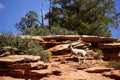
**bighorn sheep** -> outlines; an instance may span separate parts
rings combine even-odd
[[[76,49],[72,47],[72,43],[70,43],[68,47],[69,48],[71,48],[69,49],[73,52],[72,53],[70,57],[73,55],[77,55],[77,57],[80,64],[80,59],[79,55],[82,54],[84,60],[82,61],[85,62],[87,57],[86,56],[86,51],[82,49]]]

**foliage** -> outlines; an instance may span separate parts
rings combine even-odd
[[[18,36],[15,36],[11,34],[3,34],[1,35],[0,36],[0,48],[4,47],[11,47],[11,49],[16,48],[20,51],[24,51],[23,52],[25,51],[25,54],[32,55],[36,55],[41,56],[41,60],[45,61],[46,62],[50,60],[49,57],[51,56],[50,53],[51,52],[45,52],[42,47],[38,44],[39,43],[33,40],[27,39],[22,39]],[[10,51],[12,50],[8,50],[6,51]],[[9,48],[5,48],[7,49]]]
[[[26,46],[29,44],[29,40],[25,40],[20,38],[19,36],[15,36],[12,34],[4,34],[0,35],[0,47],[5,47],[9,46],[10,47],[19,49],[21,51],[25,50],[29,47]]]
[[[50,59],[52,55],[52,53],[48,51],[44,51],[44,54],[40,54],[41,58],[42,61],[46,62],[50,62]]]
[[[97,48],[96,47],[95,52],[97,52],[99,56],[103,56],[103,53],[101,49]]]
[[[86,49],[87,53],[88,53],[87,56],[89,57],[93,57],[95,59],[102,59],[103,55],[103,54],[102,50],[98,48],[93,48],[93,47],[89,50],[90,49]]]
[[[44,51],[42,47],[35,41],[31,40],[29,43],[28,50],[25,50],[28,52],[26,54],[32,55],[36,55],[40,56],[42,61],[47,62],[51,61],[50,60],[51,55],[52,57],[52,53],[47,51]]]
[[[10,33],[6,34],[1,34],[0,37],[0,47],[11,46],[13,45],[15,37]]]
[[[40,26],[38,25],[41,24],[38,19],[38,17],[37,13],[32,10],[30,11],[23,17],[22,17],[20,22],[15,24],[15,26],[18,30],[22,32],[22,31],[27,29],[28,28]]]
[[[77,35],[79,33],[75,32],[74,32],[70,30],[68,30],[59,26],[53,26],[51,27],[50,28],[50,33],[53,35]]]
[[[77,35],[78,33],[71,31],[61,27],[58,26],[54,27],[56,26],[48,27],[50,26],[46,26],[42,27],[30,28],[28,28],[25,30],[23,32],[24,35],[30,35],[34,36],[38,35],[42,36],[51,35],[74,35],[72,34],[76,35],[75,34]]]
[[[51,35],[50,31],[49,31],[48,27],[37,27],[35,28],[27,28],[27,29],[23,31],[23,35],[30,35],[34,36],[38,35],[42,36]]]
[[[90,35],[106,36],[110,36],[111,35],[111,31],[109,29],[110,26],[115,26],[116,29],[118,24],[118,17],[116,15],[118,14],[115,9],[114,2],[111,0],[80,0],[52,0],[52,7],[51,11],[50,11],[46,14],[46,18],[49,19],[49,25],[60,25],[60,27],[63,27],[69,30],[71,30],[77,32],[81,35],[85,34]]]
[[[108,61],[108,65],[109,67],[113,67],[117,69],[120,69],[120,60],[119,59],[117,60],[110,60]]]

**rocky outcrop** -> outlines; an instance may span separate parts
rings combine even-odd
[[[4,57],[10,55],[12,53],[8,52],[4,52],[6,53],[2,53],[0,56],[0,57]]]
[[[11,56],[1,57],[0,60],[0,75],[6,76],[5,75],[9,76],[18,77],[30,77],[39,76],[39,78],[40,78],[49,74],[52,74],[52,71],[48,71],[45,69],[47,69],[49,65],[44,63],[45,62],[40,61],[39,62],[40,58],[39,56],[25,55],[9,55]]]
[[[103,60],[98,60],[98,61],[96,61],[96,63],[93,62],[94,60],[88,60],[84,64],[81,64],[75,61],[70,61],[70,60],[65,62],[63,65],[60,61],[54,61],[50,63],[44,63],[45,62],[39,61],[39,59],[38,56],[32,56],[33,58],[37,57],[36,59],[33,59],[31,58],[31,55],[29,59],[29,55],[28,56],[26,55],[26,56],[23,56],[24,58],[28,58],[21,61],[21,58],[20,61],[16,60],[15,58],[19,58],[19,57],[17,57],[17,55],[14,56],[14,55],[11,55],[12,57],[6,56],[6,57],[2,57],[0,59],[5,59],[5,64],[3,63],[3,60],[1,60],[2,62],[0,62],[0,80],[78,80],[78,79],[85,79],[85,80],[90,80],[91,78],[92,80],[112,80],[115,79],[115,80],[119,80],[119,70],[115,70],[112,68],[105,67],[105,65],[108,65],[106,64],[106,61],[103,61]],[[15,59],[15,61],[12,61],[11,64],[9,64],[10,63],[10,61],[9,62],[7,62],[7,59],[9,59],[10,60],[10,58],[12,59],[13,58],[13,60]],[[57,59],[60,58],[60,57],[63,57],[60,55],[55,56],[58,57]],[[22,55],[21,56],[19,55],[18,56],[22,57]],[[58,56],[60,56],[59,58]],[[14,59],[13,57],[15,57]],[[38,58],[38,60],[36,60]]]
[[[103,52],[105,57],[109,59],[112,58],[117,58],[119,53],[120,53],[120,41],[119,39],[103,37],[94,36],[90,36],[82,35],[84,36],[74,35],[56,35],[54,36],[32,36],[32,39],[39,41],[40,45],[42,45],[44,48],[45,49],[51,52],[56,54],[60,54],[60,55],[55,55],[52,56],[51,61],[54,61],[51,63],[45,63],[41,61],[39,56],[25,55],[13,55],[7,54],[10,52],[5,52],[5,54],[1,54],[0,57],[0,79],[11,79],[15,80],[12,77],[19,79],[23,79],[30,80],[28,79],[35,80],[77,80],[81,79],[90,80],[111,80],[116,79],[114,80],[119,80],[120,78],[119,70],[113,70],[113,68],[104,67],[107,65],[107,61],[100,60],[94,60],[94,59],[90,57],[90,59],[88,60],[83,64],[78,63],[78,59],[76,57],[70,58],[66,58],[70,55],[65,53],[70,53],[70,51],[66,49],[68,49],[69,42],[72,42],[74,48],[80,48],[85,49],[86,47],[89,51],[88,50],[88,54],[90,53],[94,54],[95,52],[91,49],[94,48],[101,49]],[[31,36],[27,37],[26,36],[22,38],[25,39],[31,39]],[[61,55],[62,54],[64,54],[64,53],[67,55]],[[7,77],[5,78],[4,76],[8,76],[8,78]]]
[[[35,62],[25,63],[19,64],[21,63],[10,65],[6,65],[10,68],[19,69],[33,69],[33,68],[37,70],[41,69],[45,69],[49,66],[46,64],[43,63],[45,62],[39,61]],[[43,66],[43,64],[44,64],[44,65]]]
[[[120,59],[120,57],[118,56],[120,53],[120,40],[115,38],[108,37],[104,37],[92,36],[82,36],[81,39],[82,40],[86,42],[90,42],[92,47],[95,47],[101,49],[104,54],[104,60],[113,59]]]
[[[44,41],[42,37],[40,36],[35,36],[23,35],[18,36],[21,37],[23,39],[31,39],[36,40],[42,42]]]
[[[78,35],[52,35],[50,36],[41,36],[41,39],[42,37],[44,41],[49,41],[54,40],[60,42],[61,41],[65,41],[69,40],[72,41],[76,41],[80,39],[80,37],[82,41],[87,42],[105,42],[103,43],[108,42],[108,43],[113,42],[119,42],[119,40],[115,38],[107,37],[91,36],[85,35],[80,35],[82,36]]]
[[[104,37],[94,36],[82,35],[81,38],[81,40],[85,42],[96,43],[106,43],[119,42],[119,39],[114,38],[110,37]]]
[[[120,49],[120,43],[99,43],[98,47],[101,49]]]
[[[80,35],[52,35],[50,36],[40,36],[46,41],[50,41],[54,40],[58,42],[70,40],[71,41],[77,41],[80,37]]]
[[[65,44],[63,44],[57,45],[51,48],[47,49],[47,51],[49,51],[53,53],[57,53],[58,55],[58,53],[63,51],[67,52],[69,49],[68,50],[69,43]],[[75,48],[83,48],[81,47],[86,46],[90,45],[90,44],[78,42],[74,42],[73,44]],[[63,53],[63,54],[64,54],[65,53]],[[61,53],[61,54],[62,54],[62,53]]]
[[[44,41],[45,42],[40,42],[41,45],[46,49],[54,53],[59,53],[59,54],[61,53],[68,52],[67,49],[68,45],[70,41],[74,43],[78,42],[79,44],[80,45],[76,44],[75,43],[74,47],[79,48],[90,47],[94,48],[101,49],[104,54],[104,59],[109,59],[113,58],[111,59],[116,59],[120,58],[118,55],[119,55],[120,51],[120,39],[118,39],[110,37],[103,37],[95,36],[81,35],[83,36],[77,35],[55,35],[53,36],[42,36],[42,37]],[[89,46],[87,45],[86,47],[86,44],[90,44]]]
[[[110,58],[116,59],[120,58],[119,56],[118,58],[118,56],[120,52],[120,39],[118,39],[110,37],[102,37],[96,36],[80,35],[82,36],[78,35],[59,35],[43,36],[31,36],[25,35],[21,35],[19,36],[23,39],[32,39],[40,42],[38,43],[45,49],[52,52],[54,55],[54,53],[57,54],[55,53],[60,54],[64,54],[64,53],[69,51],[67,49],[69,42],[73,42],[75,48],[94,48],[101,49],[104,54],[104,59],[112,59]],[[89,46],[87,45],[90,44]]]
[[[99,46],[100,50],[101,48],[104,54],[104,59],[108,60],[109,59],[120,59],[120,55],[119,57],[120,51],[120,43],[99,43],[98,48]]]
[[[0,60],[0,64],[11,64],[23,62],[34,62],[40,60],[40,56],[26,55],[9,55],[11,56],[1,57]]]

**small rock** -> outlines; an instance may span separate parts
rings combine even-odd
[[[53,71],[52,70],[53,75],[61,76],[61,74],[62,76],[61,71],[57,70]]]

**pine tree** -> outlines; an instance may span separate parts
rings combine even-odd
[[[38,14],[32,10],[30,11],[23,17],[22,17],[20,22],[15,24],[15,26],[18,30],[22,32],[28,29],[28,28],[32,28],[40,26],[38,25],[41,24],[38,19]]]
[[[71,30],[77,32],[81,35],[85,34],[86,35],[90,35],[107,36],[111,36],[111,31],[109,29],[110,26],[114,26],[112,27],[117,28],[116,26],[118,25],[117,18],[115,19],[116,14],[118,14],[115,9],[115,5],[113,1],[111,0],[52,0],[52,8],[50,12],[46,14],[46,18],[49,18],[49,25],[55,25],[57,24],[61,26],[59,27],[63,27],[69,30]]]

